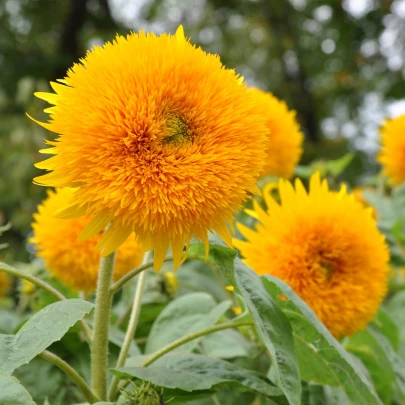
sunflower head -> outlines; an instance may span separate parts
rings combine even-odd
[[[399,184],[405,181],[405,115],[402,115],[395,119],[387,120],[381,128],[380,130],[381,134],[381,148],[377,158],[383,167],[383,173],[388,176],[393,184]]]
[[[269,192],[264,195],[267,206],[266,211],[255,201],[254,210],[248,212],[258,220],[255,231],[241,224],[237,226],[247,241],[235,241],[235,245],[240,249],[245,262],[260,275],[271,274],[287,282],[294,290],[314,311],[335,337],[350,335],[366,326],[372,319],[386,292],[389,271],[388,264],[389,254],[384,238],[379,232],[371,212],[347,193],[344,186],[339,192],[329,191],[326,180],[322,181],[318,173],[311,177],[308,193],[298,178],[294,186],[286,180],[279,180],[280,203],[276,202]]]
[[[208,249],[208,231],[214,231],[230,245],[232,241],[227,225],[233,220],[233,214],[251,194],[256,192],[256,179],[262,169],[265,158],[264,145],[268,136],[264,117],[259,113],[257,103],[240,78],[233,70],[225,69],[216,55],[209,55],[189,43],[180,27],[175,36],[134,33],[125,37],[119,36],[111,43],[95,48],[69,70],[66,78],[59,83],[51,83],[55,93],[36,93],[54,106],[48,109],[50,121],[41,125],[60,135],[44,153],[55,155],[37,166],[50,172],[34,180],[40,185],[75,188],[72,198],[61,206],[58,216],[65,218],[88,216],[92,218],[80,237],[85,240],[111,224],[98,245],[104,256],[117,249],[134,231],[146,250],[153,249],[155,253],[155,268],[159,270],[169,246],[173,252],[175,269],[185,257],[183,250],[193,236],[203,241]]]
[[[44,260],[46,268],[50,271],[51,275],[66,285],[76,290],[93,291],[96,287],[100,257],[100,253],[96,247],[102,236],[102,232],[84,241],[78,241],[78,237],[83,228],[88,224],[90,218],[84,217],[69,219],[54,218],[53,213],[72,197],[74,190],[65,188],[54,191],[48,191],[48,196],[38,208],[38,212],[34,216],[32,227],[34,234],[30,241],[35,244],[38,250],[37,255]],[[133,234],[120,246],[117,252],[114,274],[114,278],[118,279],[141,263],[143,254],[142,248],[138,244]]]
[[[267,144],[267,156],[265,165],[261,176],[272,175],[289,178],[294,174],[295,167],[298,163],[302,154],[303,150],[302,146],[304,138],[296,118],[296,114],[294,110],[289,110],[287,104],[273,95],[256,88],[249,89],[260,105],[260,109],[267,122],[269,142]]]

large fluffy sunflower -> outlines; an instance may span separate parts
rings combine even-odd
[[[296,118],[296,114],[294,110],[289,110],[285,102],[268,93],[256,88],[250,90],[256,98],[261,107],[261,110],[267,121],[269,141],[266,151],[268,156],[263,170],[262,175],[274,175],[288,178],[293,176],[295,168],[299,161],[303,151],[302,146],[304,138]]]
[[[399,184],[405,181],[405,115],[402,115],[395,119],[387,120],[381,128],[380,130],[382,147],[378,156],[378,160],[382,165],[384,174],[390,178],[393,184]]]
[[[285,180],[279,182],[280,203],[276,203],[269,193],[264,196],[268,209],[264,210],[256,203],[251,214],[259,221],[255,231],[241,224],[237,226],[248,241],[235,241],[235,245],[240,249],[246,263],[260,275],[269,273],[286,281],[308,304],[336,337],[349,335],[363,328],[373,317],[382,300],[387,288],[388,268],[388,250],[383,236],[379,233],[371,210],[355,200],[353,196],[347,194],[344,187],[337,193],[329,190],[325,180],[321,181],[318,173],[311,177],[309,192],[305,190],[301,182],[296,179],[295,190],[291,183]]]
[[[188,43],[180,26],[175,36],[140,33],[116,37],[115,41],[93,49],[79,64],[75,64],[61,84],[51,83],[56,94],[40,93],[36,95],[55,105],[46,110],[50,115],[50,121],[42,126],[60,135],[44,153],[56,155],[37,166],[52,172],[35,179],[38,184],[59,187],[77,187],[73,197],[57,215],[68,218],[89,214],[93,218],[79,238],[87,239],[112,223],[98,245],[104,256],[116,249],[134,231],[146,250],[155,249],[155,269],[159,269],[170,244],[176,268],[184,258],[183,249],[193,236],[205,243],[208,250],[208,231],[213,230],[230,244],[231,236],[227,226],[233,219],[233,212],[239,209],[250,194],[256,192],[256,179],[262,169],[265,158],[264,146],[267,134],[266,124],[254,99],[239,76],[232,70],[225,69],[216,55],[210,55]]]
[[[56,279],[75,289],[88,291],[95,290],[97,280],[100,257],[100,251],[95,248],[102,236],[101,232],[91,238],[84,241],[78,241],[79,234],[88,223],[90,218],[84,217],[69,219],[54,218],[53,214],[57,209],[72,197],[74,192],[70,187],[48,192],[48,196],[38,207],[38,211],[34,216],[33,228],[34,236],[29,240],[35,244],[38,251],[37,255],[43,259],[47,268]],[[130,235],[126,241],[121,245],[117,252],[114,274],[116,280],[141,263],[143,254],[142,250],[136,241],[134,235]]]

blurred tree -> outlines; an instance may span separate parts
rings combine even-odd
[[[44,192],[42,188],[32,185],[32,178],[37,173],[32,164],[42,159],[38,154],[43,139],[53,135],[32,126],[24,115],[26,111],[40,119],[45,104],[32,98],[33,91],[48,89],[47,82],[64,76],[67,69],[93,46],[114,38],[115,34],[141,29],[173,32],[181,23],[192,41],[210,52],[219,54],[227,67],[234,68],[245,77],[248,83],[272,92],[295,109],[309,142],[302,162],[322,157],[335,158],[354,148],[363,151],[345,174],[353,182],[358,181],[359,170],[375,172],[377,168],[369,153],[375,153],[377,128],[381,121],[405,94],[404,72],[405,68],[405,2],[399,0],[199,0],[35,0],[2,0],[0,4],[0,176],[0,225],[11,220],[14,226],[4,238],[18,247],[28,234],[31,214]],[[17,257],[24,257],[20,251],[14,255],[12,248],[8,254]]]

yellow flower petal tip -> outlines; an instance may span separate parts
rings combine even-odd
[[[245,263],[260,275],[271,274],[287,282],[294,290],[313,310],[334,336],[338,338],[352,334],[364,328],[373,318],[387,292],[389,251],[384,237],[378,230],[375,219],[370,215],[369,209],[355,199],[343,188],[340,193],[329,190],[326,181],[321,181],[319,174],[314,174],[311,179],[308,193],[301,191],[301,183],[297,181],[295,189],[289,181],[279,180],[280,204],[269,196],[267,200],[270,206],[265,214],[258,211],[260,221],[253,230],[243,226],[239,226],[247,240],[238,244]]]
[[[35,179],[36,184],[52,187],[77,187],[72,200],[60,204],[58,216],[70,219],[85,216],[92,220],[79,238],[85,239],[97,233],[109,220],[112,224],[97,245],[104,256],[118,247],[133,232],[145,249],[154,251],[155,269],[159,270],[168,250],[172,249],[175,269],[187,258],[187,246],[193,237],[206,243],[208,233],[213,230],[228,244],[233,245],[229,227],[233,220],[233,215],[253,193],[257,192],[256,181],[265,163],[266,155],[264,151],[268,130],[265,119],[250,91],[239,84],[240,78],[233,70],[224,68],[218,56],[209,54],[184,39],[184,28],[180,26],[175,35],[138,33],[133,33],[125,37],[118,35],[113,42],[95,48],[69,70],[63,84],[51,84],[55,93],[39,95],[57,107],[51,111],[49,123],[41,125],[58,134],[57,140],[49,141],[52,157],[38,165],[49,173]]]
[[[235,290],[234,287],[235,286],[229,285],[225,287],[227,291],[233,292]]]
[[[392,184],[402,184],[405,180],[405,114],[393,119],[387,120],[380,129],[381,135],[381,147],[377,159],[382,166],[383,170],[383,174],[389,178]]]
[[[268,141],[266,150],[267,159],[261,176],[274,175],[289,178],[294,174],[295,168],[299,161],[303,151],[303,146],[304,137],[302,132],[296,119],[296,114],[294,110],[289,110],[285,102],[278,99],[270,93],[268,93],[256,88],[249,89],[256,99],[259,105],[263,115],[267,119],[268,133]]]
[[[182,25],[178,25],[180,26],[178,27],[175,34],[176,38],[183,40],[186,40],[184,32],[184,29]]]
[[[77,218],[63,219],[56,218],[53,214],[61,206],[73,197],[74,189],[64,188],[48,192],[48,196],[39,206],[32,225],[34,235],[30,240],[37,248],[37,256],[43,259],[46,267],[54,278],[75,290],[94,291],[96,286],[100,257],[100,251],[95,248],[103,236],[102,229],[97,233],[92,232],[92,238],[79,242],[78,237],[84,228],[89,225],[90,218],[85,216]],[[114,279],[117,280],[142,262],[143,248],[137,243],[134,235],[130,235],[121,245],[117,252]]]

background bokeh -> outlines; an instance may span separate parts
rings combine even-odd
[[[243,75],[249,84],[272,92],[295,109],[306,136],[305,151],[301,165],[319,159],[337,159],[352,150],[356,156],[344,172],[344,179],[353,185],[367,183],[379,169],[374,159],[378,146],[378,128],[385,118],[397,116],[405,111],[405,0],[369,0],[120,0],[0,0],[0,225],[10,222],[13,227],[1,236],[0,243],[9,243],[9,248],[0,252],[6,261],[27,260],[29,252],[24,248],[30,231],[31,214],[45,194],[44,188],[32,184],[32,178],[40,172],[32,166],[43,158],[37,151],[42,148],[44,139],[53,136],[26,118],[26,112],[39,119],[45,119],[45,102],[33,98],[33,92],[49,90],[48,81],[63,77],[68,68],[94,46],[113,39],[116,33],[126,34],[130,31],[174,32],[180,23],[191,40],[209,52],[218,53],[225,65]]]

